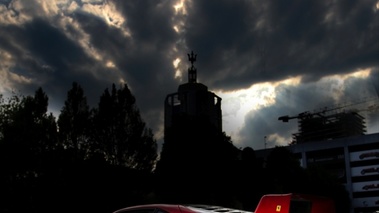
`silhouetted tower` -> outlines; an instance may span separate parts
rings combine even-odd
[[[194,66],[194,62],[196,61],[197,54],[194,54],[192,50],[191,54],[186,54],[188,55],[188,59],[191,63],[191,66],[188,70],[188,83],[181,84],[178,88],[178,92],[167,95],[165,101],[165,129],[169,128],[173,126],[180,121],[179,120],[184,117],[191,120],[196,120],[200,118],[208,120],[217,130],[222,131],[222,121],[221,102],[221,98],[216,95],[208,90],[207,86],[197,82],[197,70]]]

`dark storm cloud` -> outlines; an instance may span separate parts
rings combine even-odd
[[[171,1],[116,1],[117,6],[125,16],[127,20],[128,26],[131,30],[134,38],[138,41],[143,41],[156,44],[158,48],[167,48],[166,45],[176,39],[175,33],[173,29],[171,20],[173,15],[174,9]]]
[[[274,82],[297,76],[302,76],[300,86],[278,86],[275,105],[251,112],[245,119],[245,126],[241,133],[245,139],[239,144],[247,145],[275,132],[281,137],[288,137],[292,128],[276,120],[279,115],[295,114],[325,106],[335,105],[334,90],[346,91],[345,99],[353,100],[359,97],[356,91],[374,94],[376,90],[363,91],[361,81],[353,78],[346,81],[346,88],[335,88],[338,82],[327,81],[322,84],[315,84],[320,78],[332,74],[344,74],[367,68],[375,70],[366,82],[378,82],[379,56],[379,15],[375,0],[361,1],[313,1],[215,0],[205,1],[201,0],[185,1],[185,12],[175,11],[174,5],[180,2],[175,0],[101,1],[51,1],[30,3],[25,1],[0,0],[0,51],[1,65],[0,76],[9,76],[8,73],[26,78],[25,82],[12,80],[10,85],[24,93],[32,94],[40,85],[48,93],[51,105],[57,112],[61,109],[72,82],[77,81],[83,88],[91,105],[96,105],[102,92],[113,83],[125,82],[135,96],[144,119],[153,130],[158,131],[163,123],[163,107],[165,96],[177,91],[179,84],[187,82],[188,54],[192,49],[198,56],[195,65],[198,71],[198,82],[204,83],[210,90],[229,91],[244,89],[261,82]],[[178,56],[181,60],[179,68],[183,78],[175,78],[176,69],[172,63]],[[233,123],[244,123],[243,119]],[[178,32],[173,28],[178,25]]]
[[[163,102],[166,94],[171,93],[177,89],[178,83],[174,78],[174,71],[172,63],[176,56],[171,53],[176,44],[177,35],[172,27],[172,17],[174,9],[171,1],[114,1],[117,10],[122,12],[126,21],[123,28],[129,30],[130,36],[124,36],[125,32],[106,23],[104,19],[95,15],[87,10],[75,10],[69,13],[65,12],[63,17],[40,18],[39,15],[45,13],[39,5],[31,5],[27,13],[35,19],[22,25],[5,25],[1,35],[0,48],[9,53],[17,62],[15,66],[11,68],[10,72],[35,80],[28,84],[17,84],[17,90],[31,94],[41,85],[50,97],[50,104],[57,112],[62,106],[67,92],[70,88],[73,81],[77,81],[83,87],[91,105],[96,105],[101,94],[106,87],[110,87],[112,83],[119,84],[123,78],[136,97],[138,106],[148,118],[149,125],[156,130],[162,123]],[[90,49],[86,51],[80,43],[84,33],[89,37],[88,45]],[[88,55],[88,51],[96,51],[103,60],[95,60],[93,56]],[[24,11],[20,12],[15,8],[11,7],[7,9],[19,15]],[[104,66],[109,60],[116,66],[112,68]],[[70,23],[63,21],[64,25],[58,23],[66,17],[70,19]],[[80,7],[84,7],[84,3],[78,1]],[[100,1],[91,4],[102,4]],[[82,32],[77,29],[78,25]],[[71,37],[67,37],[68,33]]]
[[[242,71],[236,71],[243,68],[244,65],[249,64],[247,60],[245,64],[236,64],[244,61],[241,57],[251,56],[253,59],[255,50],[254,42],[256,42],[257,37],[251,35],[252,26],[254,19],[249,10],[251,6],[248,1],[229,1],[194,1],[186,24],[186,33],[185,37],[188,47],[196,51],[199,57],[198,62],[199,77],[208,80],[205,83],[216,89],[223,89],[227,88],[229,84],[233,82],[236,72],[240,86],[244,84],[243,75],[238,75]],[[222,71],[229,67],[233,67],[232,70],[227,70],[225,74]],[[229,79],[227,84],[224,84],[227,77]]]
[[[89,70],[99,68],[99,63],[96,67],[92,65],[96,62],[85,54],[83,50],[76,42],[69,39],[58,29],[42,19],[36,18],[22,26],[9,26],[3,27],[4,32],[2,35],[7,44],[0,47],[3,49],[9,51],[11,55],[17,59],[17,64],[10,70],[14,73],[35,80],[33,84],[20,84],[14,89],[24,93],[27,91],[32,95],[36,89],[41,86],[51,98],[50,99],[54,100],[52,105],[58,106],[63,103],[63,98],[70,87],[72,82],[76,81],[82,84],[90,98],[90,100],[95,103],[93,97],[100,95],[101,90],[93,90],[93,88],[98,88],[99,82],[90,75],[87,74]],[[106,85],[100,83],[104,89]]]
[[[173,77],[174,71],[172,65],[172,55],[170,58],[170,52],[175,45],[177,36],[172,27],[171,17],[173,14],[173,8],[170,1],[161,2],[155,1],[115,1],[117,9],[122,12],[126,19],[127,27],[130,30],[131,38],[127,39],[115,35],[120,33],[110,31],[106,31],[101,34],[95,34],[96,29],[87,29],[92,36],[91,40],[96,47],[106,52],[115,62],[117,67],[125,74],[127,83],[131,86],[133,92],[137,98],[139,108],[147,114],[153,113],[156,116],[163,112],[163,102],[166,94],[170,93],[176,90],[178,85]],[[162,122],[156,118],[148,122],[153,126],[157,128]]]
[[[35,58],[41,58],[43,61],[54,69],[67,70],[66,72],[70,72],[69,71],[70,64],[80,64],[88,61],[88,59],[81,48],[77,44],[70,40],[59,30],[53,27],[48,23],[42,20],[38,19],[34,19],[32,22],[28,23],[23,26],[23,32],[19,34],[20,38],[18,40]],[[64,74],[63,72],[59,72],[56,74]]]
[[[12,0],[0,0],[0,4],[4,4],[4,5],[8,6],[9,4]]]
[[[197,50],[200,58],[198,67],[204,68],[203,72],[199,71],[199,76],[209,80],[209,87],[220,89],[237,89],[243,86],[247,87],[255,82],[276,80],[298,75],[304,75],[304,81],[314,81],[327,74],[348,73],[360,68],[366,68],[378,65],[379,51],[378,44],[379,30],[379,21],[378,12],[374,12],[375,1],[339,1],[333,2],[315,1],[231,1],[195,1],[188,19],[186,39],[189,46]],[[262,23],[258,28],[258,21]]]

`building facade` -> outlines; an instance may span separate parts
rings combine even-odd
[[[344,185],[350,196],[351,200],[351,212],[357,213],[364,212],[374,212],[379,211],[379,133],[374,134],[358,135],[349,137],[339,138],[331,140],[318,141],[296,144],[287,146],[299,159],[301,166],[305,168],[314,164],[320,165],[338,177],[340,181]],[[263,150],[256,150],[256,158],[265,159],[269,154],[272,149],[265,149]]]

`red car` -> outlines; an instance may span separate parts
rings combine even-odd
[[[146,204],[144,205],[140,205],[123,208],[115,211],[112,213],[212,213],[210,212],[217,213],[254,213],[252,212],[242,210],[227,208],[219,206],[203,205],[188,205],[166,204]]]
[[[256,211],[248,211],[209,205],[188,205],[166,204],[148,204],[128,207],[112,212],[115,213],[292,213],[296,212],[307,213],[336,213],[335,209],[334,202],[331,198],[301,194],[291,194],[272,194],[264,195],[260,200],[255,210]]]

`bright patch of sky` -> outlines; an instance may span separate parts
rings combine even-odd
[[[228,92],[216,91],[216,94],[222,98],[223,126],[224,131],[230,135],[234,139],[238,142],[238,134],[241,129],[244,125],[244,121],[247,114],[252,111],[256,111],[262,108],[275,104],[275,88],[279,85],[285,84],[286,85],[298,85],[301,79],[300,77],[294,77],[282,81],[271,83],[273,82],[267,82],[263,83],[253,84],[250,88],[236,91]]]
[[[249,113],[253,115],[261,109],[267,107],[269,107],[276,104],[277,87],[282,86],[295,86],[295,87],[301,83],[301,76],[290,78],[276,82],[269,82],[253,84],[250,88],[231,92],[215,91],[216,94],[222,98],[223,129],[227,134],[231,136],[234,143],[239,144],[241,139],[240,136],[240,132],[245,126],[245,121],[248,117]],[[314,86],[310,87],[318,87],[327,89],[330,93],[337,103],[342,101],[346,83],[351,78],[367,78],[370,73],[371,69],[364,69],[366,70],[361,70],[345,75],[334,75],[323,77],[317,82],[313,82]],[[270,147],[277,145],[286,145],[292,141],[290,137],[286,138],[275,133],[271,133],[263,136]],[[309,110],[314,110],[324,106],[314,106],[314,108]],[[276,120],[268,122],[277,122]],[[255,117],[259,117],[259,115],[255,115]],[[286,103],[290,105],[292,103]],[[277,130],[271,130],[275,132]]]

